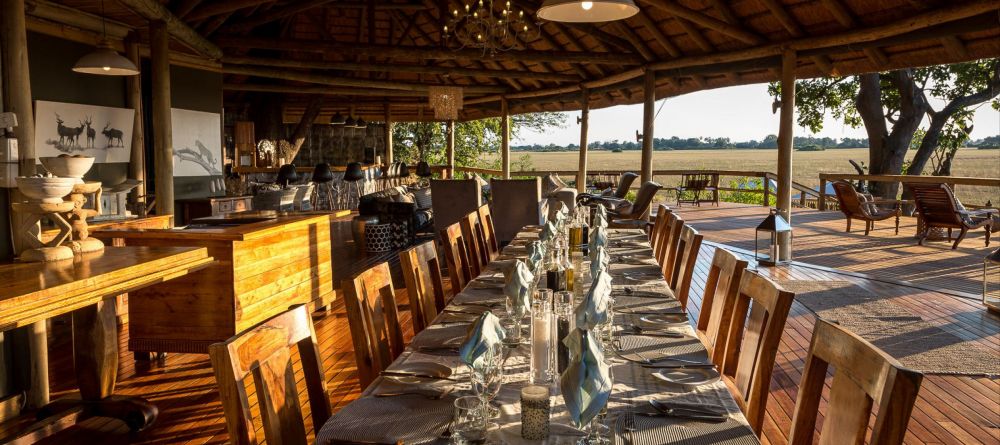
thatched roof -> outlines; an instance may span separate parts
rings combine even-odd
[[[368,120],[380,120],[388,103],[396,120],[432,119],[426,92],[429,85],[461,85],[465,92],[464,119],[498,115],[501,97],[506,97],[511,112],[578,110],[582,88],[588,88],[592,108],[641,102],[644,71],[655,70],[657,98],[705,89],[778,80],[781,51],[792,48],[798,55],[797,77],[844,75],[906,67],[950,63],[1000,56],[1000,3],[995,1],[921,0],[637,0],[642,12],[626,21],[599,24],[544,23],[538,37],[518,48],[489,57],[474,49],[455,51],[441,46],[441,13],[460,4],[441,0],[173,0],[159,4],[153,0],[121,0],[107,3],[107,16],[142,33],[147,18],[166,13],[177,50],[220,60],[225,74],[226,104],[240,104],[263,92],[283,94],[286,115],[300,113],[311,98],[323,94],[323,116],[353,107]],[[60,4],[99,15],[100,3],[94,0],[59,0]],[[514,5],[533,15],[541,0],[513,0]]]

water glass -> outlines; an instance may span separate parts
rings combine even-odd
[[[494,414],[499,416],[499,410],[490,406],[490,402],[494,399],[499,392],[502,385],[503,379],[504,345],[494,345],[484,353],[484,360],[480,361],[477,366],[470,367],[470,375],[472,387],[474,391],[478,396],[484,412],[487,413],[487,418],[494,417]]]
[[[487,426],[487,420],[482,411],[482,406],[478,397],[472,396],[464,396],[457,398],[454,402],[454,414],[452,425],[451,443],[458,444],[465,444],[481,442],[485,438]]]

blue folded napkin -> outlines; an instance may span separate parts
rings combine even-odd
[[[595,228],[600,227],[607,227],[608,219],[607,211],[606,207],[602,204],[598,204],[595,213],[592,224]]]
[[[554,238],[557,232],[557,228],[553,221],[547,221],[543,227],[539,237],[543,241],[548,241]]]
[[[531,286],[534,281],[534,276],[526,263],[520,260],[516,260],[507,277],[503,291],[506,296],[510,297],[518,309],[530,309]]]
[[[610,296],[612,285],[612,277],[605,271],[599,271],[583,301],[574,311],[576,326],[587,329],[592,329],[598,325],[607,322],[609,316]]]
[[[590,422],[606,405],[609,399],[612,388],[612,384],[608,366],[604,361],[604,357],[599,344],[599,339],[593,337],[589,330],[577,329],[563,340],[570,350],[570,356],[574,358],[562,375],[560,381],[560,387],[571,419],[577,427],[582,427]]]
[[[485,359],[486,353],[497,345],[501,344],[506,335],[504,330],[498,318],[490,312],[486,311],[468,329],[466,337],[459,350],[459,354],[463,362],[468,365],[475,368],[480,366],[480,361]]]
[[[527,257],[527,263],[529,270],[533,272],[537,271],[543,260],[545,255],[545,246],[543,242],[537,240],[529,243],[527,247],[528,256]]]
[[[598,247],[607,247],[608,237],[607,230],[603,227],[599,227],[591,232],[589,243],[589,252],[592,262],[595,258],[597,253]]]
[[[604,246],[600,246],[596,248],[596,250],[591,252],[592,261],[590,262],[591,276],[596,277],[602,271],[608,271],[610,260],[610,256]]]

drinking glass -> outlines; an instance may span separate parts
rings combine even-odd
[[[499,415],[499,410],[489,404],[497,395],[502,385],[503,377],[504,345],[497,344],[489,348],[484,354],[484,359],[479,361],[476,366],[470,367],[470,374],[472,386],[480,401],[483,411],[488,419]]]
[[[507,347],[515,348],[521,344],[522,339],[524,308],[512,308],[509,316],[502,319],[501,322],[506,334],[503,342]]]
[[[457,398],[454,402],[454,415],[452,423],[452,429],[451,442],[457,444],[467,444],[480,442],[484,439],[486,431],[487,420],[483,415],[481,402],[476,396],[464,396]]]

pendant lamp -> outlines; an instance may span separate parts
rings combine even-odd
[[[346,118],[341,114],[338,111],[331,117],[330,122],[331,125],[344,125],[346,121]]]
[[[592,23],[605,22],[626,19],[638,13],[639,9],[632,0],[545,0],[537,12],[537,17],[544,20],[557,22],[580,23]]]
[[[104,13],[104,4],[102,0],[101,5],[102,39],[95,50],[85,55],[78,60],[72,70],[75,72],[98,75],[121,76],[128,76],[140,74],[136,66],[132,61],[116,52],[112,47],[107,37]]]

